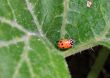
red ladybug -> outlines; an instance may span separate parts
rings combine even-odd
[[[57,43],[57,47],[60,49],[68,49],[72,47],[74,42],[72,39],[60,39]]]

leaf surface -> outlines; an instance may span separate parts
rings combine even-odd
[[[43,28],[47,28],[43,25],[47,25],[46,21],[45,23],[44,21],[48,18],[49,19],[45,21],[52,20],[50,17],[51,17],[51,14],[49,14],[50,16],[47,17],[47,10],[48,12],[48,13],[52,13],[51,8],[52,10],[51,6],[53,6],[51,3],[51,0],[15,0],[0,0],[0,6],[1,4],[0,11],[0,78],[70,78],[70,75],[66,64],[64,58],[59,51],[54,48],[54,47],[49,41],[46,37],[44,31],[43,33]],[[56,2],[55,6],[59,6]],[[52,1],[53,5],[54,3],[54,1]],[[48,6],[47,4],[48,2]]]
[[[95,46],[98,45],[103,45],[109,48],[110,36],[110,4],[109,6],[110,2],[109,0],[93,0],[90,8],[87,7],[86,0],[13,0],[0,0],[0,6],[1,4],[0,11],[0,61],[0,78],[47,78],[70,78],[63,56],[66,57],[79,52]],[[64,38],[73,39],[75,42],[73,48],[72,48],[61,53],[61,52],[56,49],[56,43],[60,38]]]

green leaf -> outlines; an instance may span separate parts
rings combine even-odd
[[[52,10],[51,14],[47,12],[47,17],[51,18],[53,20],[51,20],[45,21],[46,24],[45,24],[43,29],[46,34],[47,38],[55,45],[56,45],[56,41],[60,39],[61,38],[72,38],[75,42],[73,48],[69,49],[62,53],[65,57],[67,57],[71,55],[82,51],[93,47],[101,44],[98,42],[110,42],[110,8],[110,1],[108,0],[88,0],[93,2],[92,3],[91,7],[87,7],[87,0],[63,0],[63,4],[61,5],[58,6],[62,12],[59,13],[56,8],[58,7],[54,5],[58,5],[56,3],[52,4],[53,6],[50,8],[52,8],[51,12]],[[46,6],[45,9],[47,9]],[[51,15],[51,17],[48,16]],[[48,7],[48,4],[47,5]],[[63,5],[63,8],[62,6]]]
[[[54,48],[54,47],[49,41],[46,37],[44,31],[43,33],[43,28],[47,28],[45,27],[42,26],[47,25],[48,24],[43,21],[48,18],[50,20],[49,16],[47,17],[47,13],[46,12],[52,13],[51,10],[52,9],[51,6],[53,6],[49,0],[6,0],[0,0],[0,43],[0,78],[70,78],[70,75],[66,64],[64,58],[58,50]],[[43,11],[46,14],[42,14]],[[52,1],[53,3],[55,2],[53,1]],[[60,10],[59,8],[58,12]],[[49,14],[50,16],[52,15],[50,14]],[[48,2],[48,6],[47,4]]]
[[[87,0],[0,0],[0,54],[0,78],[53,78],[70,78],[63,56],[65,56],[64,57],[66,57],[84,50],[93,47],[97,45],[100,45],[101,42],[105,42],[110,43],[110,4],[109,6],[110,2],[109,0],[92,0],[92,4],[91,7],[87,7]],[[63,52],[62,51],[63,57],[60,50],[59,52],[56,48],[56,41],[60,39],[60,38],[64,38],[73,39],[75,42],[73,48],[70,49]]]
[[[104,47],[104,48],[101,49],[98,55],[98,57],[97,57],[95,62],[91,69],[91,71],[89,73],[87,78],[98,78],[98,77],[100,73],[102,69],[103,71],[103,67],[109,55],[110,54],[109,49],[108,49]]]

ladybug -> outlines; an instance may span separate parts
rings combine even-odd
[[[57,47],[60,49],[68,49],[72,47],[74,42],[72,39],[60,39],[57,43]]]

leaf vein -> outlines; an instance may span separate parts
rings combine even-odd
[[[15,21],[11,21],[6,19],[7,18],[1,17],[0,16],[0,21],[3,23],[9,24],[11,27],[14,27],[23,32],[27,34],[28,34],[29,31],[22,27],[24,26],[20,25]]]
[[[15,21],[16,21],[16,16],[14,10],[11,5],[10,1],[8,0],[7,1],[7,2],[11,10]]]
[[[0,41],[0,48],[10,46],[8,45],[16,44],[20,42],[26,41],[24,40],[25,36],[20,37],[22,38],[17,38],[7,41]]]
[[[62,22],[61,31],[60,30],[61,36],[59,37],[64,38],[66,33],[65,27],[66,28],[67,19],[67,15],[69,7],[69,0],[64,0],[64,7],[63,18]]]

